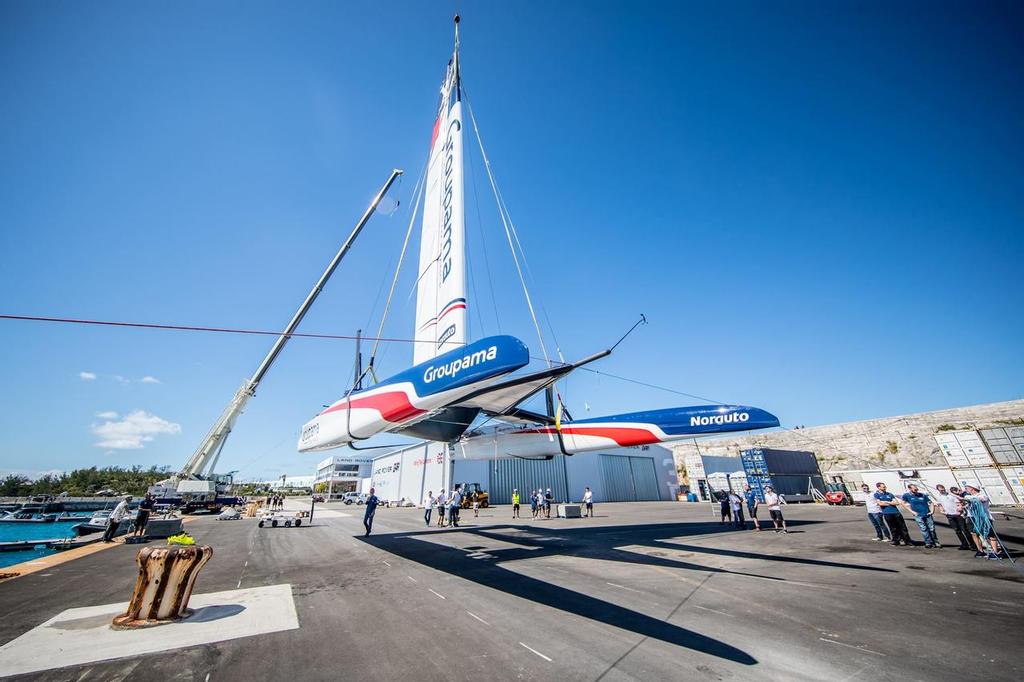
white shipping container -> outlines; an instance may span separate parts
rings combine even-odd
[[[992,505],[998,506],[1003,505],[1016,505],[1016,499],[1004,480],[998,469],[992,468],[961,469],[955,472],[959,485],[970,485],[981,488],[989,497]]]
[[[706,478],[702,455],[689,453],[685,457],[684,462],[687,472],[687,476],[692,481]]]
[[[955,469],[969,467],[971,463],[961,447],[952,447],[948,445],[942,445],[942,450],[948,466]]]
[[[745,474],[742,470],[729,475],[729,481],[730,489],[738,495],[742,496],[744,492],[744,488],[747,483],[747,479]]]
[[[963,431],[953,432],[960,446],[966,449],[969,448],[984,448],[984,444],[976,431],[971,430],[969,431]]]
[[[1024,467],[1002,467],[1000,470],[1017,499],[1018,503],[1024,503]]]

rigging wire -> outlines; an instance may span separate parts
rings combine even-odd
[[[463,91],[466,95],[467,107],[488,176],[496,201],[519,278],[523,289],[527,304],[545,360],[550,367],[552,364],[544,342],[543,336],[524,275],[522,267],[513,242],[509,218],[503,209],[504,203],[501,198],[501,194],[497,187],[478,127],[468,95],[463,86]]]
[[[474,204],[477,216],[477,226],[480,239],[481,249],[484,256],[485,270],[487,277],[490,296],[492,303],[492,308],[498,333],[502,332],[494,288],[485,236],[483,229],[483,224],[480,206],[475,179],[475,170],[472,159],[473,155],[467,152],[464,157],[469,160],[470,172],[470,177],[474,200]],[[479,310],[479,299],[476,306]]]
[[[415,197],[412,211],[399,258],[391,284],[374,343],[367,367],[362,374],[373,371],[374,361],[376,357],[385,324],[389,314],[393,298],[407,251],[415,221],[418,214],[420,200],[425,184],[424,180],[428,164],[425,163],[413,191]],[[361,375],[355,383],[358,384],[362,377]]]

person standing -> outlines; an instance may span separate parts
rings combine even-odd
[[[369,495],[366,501],[366,509],[364,513],[364,518],[363,522],[365,529],[365,536],[369,536],[371,533],[373,521],[376,509],[379,503],[379,500],[375,494],[375,488],[371,487],[369,491]]]
[[[924,538],[926,548],[941,548],[935,530],[932,503],[929,497],[920,491],[916,484],[910,482],[907,486],[908,491],[901,498],[909,510],[913,513]]]
[[[876,482],[876,492],[872,495],[882,509],[883,519],[889,528],[892,539],[891,544],[897,547],[901,542],[906,546],[914,546],[909,534],[905,521],[899,508],[900,504],[892,493],[888,492],[884,483]]]
[[[148,522],[151,513],[155,505],[155,499],[151,493],[146,493],[143,500],[140,502],[135,523],[135,536],[140,537],[144,535],[146,526]]]
[[[553,500],[553,496],[550,488],[547,488],[545,492],[544,499],[544,509],[546,518],[550,518],[551,508]]]
[[[512,493],[513,519],[520,518],[520,497],[517,489],[514,489]]]
[[[429,527],[430,525],[431,515],[435,500],[431,491],[429,491],[423,501],[425,526]]]
[[[744,496],[747,508],[748,514],[753,522],[755,531],[760,531],[759,522],[757,516],[757,510],[759,505],[759,501],[756,493],[749,484],[746,484],[744,490]]]
[[[862,491],[865,495],[865,504],[867,511],[867,515],[877,535],[874,541],[883,541],[883,539],[891,542],[892,538],[891,534],[883,519],[883,511],[877,499],[870,492],[870,487],[866,484],[861,484]]]
[[[462,501],[462,494],[460,485],[456,485],[449,502],[449,525],[452,527],[458,527],[460,506]]]
[[[945,515],[950,526],[954,531],[960,543],[959,550],[969,550],[973,548],[963,511],[963,502],[956,496],[949,493],[943,484],[937,484],[935,487],[937,495],[932,509],[941,509]]]
[[[768,508],[773,524],[776,533],[781,532],[788,534],[788,530],[781,509],[781,504],[787,504],[783,496],[775,492],[773,486],[768,485],[765,489],[765,503]]]
[[[719,491],[717,494],[720,504],[720,508],[721,516],[720,525],[724,525],[727,521],[731,522],[731,508],[729,503],[728,496],[724,491]]]
[[[478,496],[474,493],[472,504],[473,511],[474,515],[474,518],[478,518],[479,513],[479,501]]]
[[[119,502],[109,516],[107,526],[103,535],[102,541],[108,543],[112,541],[116,534],[122,520],[126,518],[130,512],[129,507],[132,498],[127,496]]]
[[[977,487],[970,485],[965,485],[963,499],[967,506],[967,510],[970,521],[970,530],[978,550],[975,554],[976,558],[987,558],[991,560],[998,560],[1000,552],[992,522],[990,510],[990,498]],[[987,538],[989,542],[991,550],[986,552],[984,543]]]
[[[590,487],[586,487],[583,496],[583,501],[585,508],[585,517],[593,517],[593,494]]]
[[[436,500],[438,511],[438,521],[437,525],[440,527],[445,527],[445,516],[447,500],[444,489],[442,489],[437,496]]]
[[[743,515],[743,501],[741,497],[734,492],[729,492],[728,499],[732,515],[734,527],[737,529],[745,530],[745,521]]]
[[[532,518],[535,520],[537,517],[537,501],[538,499],[536,491],[531,491],[530,495],[530,499]]]

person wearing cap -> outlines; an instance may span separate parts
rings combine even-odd
[[[941,509],[945,515],[950,526],[954,531],[960,543],[959,550],[970,550],[975,549],[967,525],[964,513],[964,504],[957,495],[952,494],[941,484],[937,484],[935,488],[937,493],[934,509]],[[959,489],[953,489],[958,493]]]
[[[520,496],[517,489],[514,489],[512,493],[513,515],[513,519],[520,518]]]
[[[989,508],[990,504],[990,498],[976,486],[965,484],[964,493],[961,498],[966,504],[970,523],[969,527],[978,551],[974,554],[976,558],[986,558],[990,560],[999,560],[1000,551],[995,533]],[[984,542],[985,538],[989,541],[990,550],[986,552]]]
[[[544,509],[546,518],[550,518],[551,508],[553,497],[552,493],[550,488],[547,488],[544,497]]]
[[[130,512],[129,506],[132,499],[131,496],[125,496],[123,500],[119,502],[111,513],[108,519],[108,523],[103,535],[102,541],[107,543],[112,541],[120,525],[121,521],[127,517]]]
[[[870,487],[866,484],[862,484],[861,489],[865,496],[865,504],[869,520],[872,524],[877,536],[874,541],[882,541],[883,539],[891,542],[892,537],[888,528],[883,520],[882,508],[870,492]]]
[[[905,521],[899,508],[901,503],[892,493],[888,492],[884,483],[876,482],[876,492],[872,495],[881,508],[883,519],[888,527],[892,538],[891,544],[897,547],[901,542],[906,546],[914,546],[909,534]]]
[[[931,500],[927,495],[921,492],[916,484],[908,483],[906,492],[901,497],[906,506],[914,515],[919,528],[923,535],[926,548],[941,548],[935,529]]]
[[[781,511],[781,504],[787,504],[783,496],[775,492],[773,486],[770,485],[765,487],[765,503],[768,508],[773,524],[776,533],[781,532],[788,534],[785,520]]]

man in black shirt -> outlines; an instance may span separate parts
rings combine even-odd
[[[135,536],[139,537],[144,535],[145,529],[150,515],[155,505],[153,494],[147,493],[142,501],[140,502],[135,523]]]

